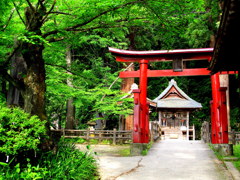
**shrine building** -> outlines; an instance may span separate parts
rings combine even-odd
[[[195,140],[195,131],[194,126],[189,126],[189,113],[197,109],[203,108],[202,107],[201,103],[199,103],[192,99],[180,89],[177,85],[176,81],[172,79],[169,83],[168,87],[157,97],[152,101],[156,103],[156,106],[158,114],[158,120],[161,127],[163,138],[168,139],[176,139]]]

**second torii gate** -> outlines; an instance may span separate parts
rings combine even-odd
[[[182,63],[183,61],[202,60],[206,60],[210,61],[213,53],[213,48],[187,49],[170,50],[148,51],[136,51],[122,50],[113,48],[109,48],[109,51],[115,56],[117,61],[122,62],[138,62],[140,65],[140,70],[134,71],[128,71],[120,72],[119,78],[128,78],[133,77],[140,78],[139,81],[140,89],[134,90],[134,124],[133,143],[149,143],[149,125],[148,114],[147,93],[147,81],[148,77],[181,76],[193,76],[210,75],[210,71],[206,68],[183,69]],[[219,81],[219,73],[211,75],[212,89],[211,113],[212,133],[212,144],[228,144],[228,121],[226,103],[226,88],[221,88]],[[176,63],[178,67],[174,69],[164,70],[148,70],[148,63],[156,61],[172,61]],[[221,74],[228,74],[231,72],[221,72]]]

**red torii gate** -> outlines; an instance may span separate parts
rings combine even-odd
[[[181,63],[183,61],[202,60],[206,60],[210,61],[212,57],[213,53],[213,48],[187,49],[148,51],[136,51],[122,50],[113,48],[109,48],[109,51],[115,56],[117,61],[122,62],[138,62],[140,65],[140,70],[134,71],[130,71],[120,72],[119,78],[125,78],[136,77],[140,78],[139,83],[140,87],[141,88],[133,91],[134,95],[134,124],[133,143],[149,143],[149,129],[148,110],[149,106],[147,103],[147,78],[149,77],[184,76],[193,76],[210,75],[210,71],[206,68],[183,69],[179,69],[175,71],[171,69],[167,70],[148,70],[148,62],[159,61],[177,61]],[[211,113],[212,135],[212,144],[228,144],[228,120],[226,102],[226,88],[220,87],[219,76],[220,73],[216,73],[218,74],[211,75],[212,89]],[[221,74],[232,74],[236,72],[221,72]]]

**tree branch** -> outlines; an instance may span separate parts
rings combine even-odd
[[[69,73],[74,74],[72,75],[77,75],[77,74],[71,71],[66,67],[61,65],[52,64],[48,63],[44,63],[47,65],[57,67],[65,70]],[[84,78],[85,78],[85,77],[84,76]]]
[[[75,16],[75,15],[68,13],[61,12],[57,11],[53,11],[48,14],[61,14],[66,15]]]
[[[14,49],[11,54],[7,57],[6,61],[1,65],[0,64],[0,69],[7,67],[10,62],[10,61],[14,55],[17,51],[18,50],[20,49],[20,45],[19,45],[15,48]]]
[[[16,9],[17,8],[13,8],[11,11],[11,13],[6,23],[3,27],[1,31],[5,31],[9,24],[11,20]]]
[[[29,6],[34,13],[35,9],[31,2],[28,0],[26,0]],[[39,2],[40,2],[40,1],[39,0]]]
[[[78,28],[88,24],[98,18],[108,13],[122,8],[131,4],[133,4],[146,1],[147,0],[136,0],[138,1],[133,1],[123,4],[122,4],[118,6],[107,10],[100,13],[86,21],[75,25],[64,29],[62,30],[69,31],[73,31]],[[44,34],[43,35],[44,38],[48,37],[47,36],[55,34],[59,32],[59,30],[55,30],[48,32]]]
[[[17,13],[24,25],[26,25],[26,23],[22,17],[19,11],[17,6],[13,0],[13,4],[17,12]]]
[[[1,68],[0,76],[1,76],[7,81],[17,88],[17,89],[21,90],[19,89],[24,89],[24,83],[22,81],[14,79],[14,78],[9,75],[5,69]]]
[[[56,0],[54,0],[54,1],[51,7],[47,13],[46,14],[42,21],[43,24],[49,15],[53,10],[55,6],[56,2]]]

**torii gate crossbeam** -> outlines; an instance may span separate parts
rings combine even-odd
[[[178,76],[193,76],[210,75],[210,71],[206,68],[182,69],[179,73],[172,70],[148,70],[148,62],[165,61],[173,61],[178,60],[183,61],[202,60],[206,60],[210,61],[212,57],[213,52],[213,48],[187,49],[170,50],[150,51],[136,51],[122,50],[113,48],[109,48],[109,51],[115,56],[117,61],[122,62],[138,62],[140,65],[140,70],[136,71],[130,71],[120,72],[120,78],[139,77],[139,81],[140,89],[133,91],[134,95],[134,124],[133,143],[148,143],[149,141],[148,113],[147,94],[147,78],[150,77]],[[220,87],[219,78],[219,73],[211,75],[213,100],[211,104],[212,137],[212,143],[215,144],[228,143],[228,124],[226,106],[226,89]],[[222,74],[233,74],[236,72],[222,72]]]

